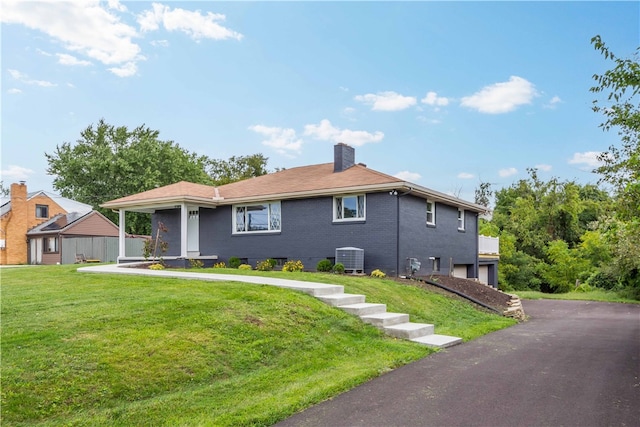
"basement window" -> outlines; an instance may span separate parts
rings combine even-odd
[[[36,218],[47,218],[49,217],[48,210],[48,205],[41,205],[37,204],[35,210],[36,208]]]

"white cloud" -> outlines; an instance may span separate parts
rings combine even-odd
[[[412,182],[416,182],[421,179],[421,175],[417,173],[408,171],[401,171],[394,175],[394,177],[395,177],[402,180]]]
[[[58,85],[48,81],[40,80],[30,79],[28,75],[14,69],[8,69],[9,74],[15,79],[19,81],[24,84],[33,85],[44,87],[53,87]]]
[[[537,164],[539,165],[535,165],[535,169],[537,169],[541,171],[548,172],[552,170],[552,166],[547,164]]]
[[[137,29],[121,20],[121,15],[128,9],[117,0],[102,1],[98,0],[69,1],[45,0],[37,2],[18,0],[2,0],[2,14],[0,18],[3,24],[19,24],[39,31],[51,37],[53,42],[64,47],[72,55],[60,57],[60,63],[67,65],[88,65],[88,61],[76,57],[80,55],[109,66],[108,70],[121,77],[136,75],[139,62],[146,59],[140,47],[134,40],[142,36]],[[152,3],[153,9],[142,13],[137,18],[143,32],[159,29],[161,23],[167,31],[182,31],[196,41],[205,38],[219,40],[228,38],[241,39],[242,35],[219,24],[226,16],[219,14],[194,12],[178,8],[173,9],[158,3]],[[36,50],[42,55],[51,55],[43,51]],[[158,45],[164,45],[159,40]]]
[[[278,152],[282,154],[289,154],[292,152],[299,155],[303,141],[297,137],[294,129],[275,127],[269,127],[261,125],[254,125],[249,127],[249,129],[269,138],[261,142],[265,145],[274,148]]]
[[[497,83],[485,87],[471,96],[463,97],[460,105],[471,108],[483,113],[494,114],[506,113],[515,110],[519,105],[530,104],[533,98],[538,95],[533,84],[523,78],[515,76],[511,76],[508,82]]]
[[[122,5],[119,1],[120,0],[108,0],[108,6],[110,9],[114,9],[122,12],[128,11],[127,10],[126,6]]]
[[[556,108],[557,104],[562,103],[562,102],[561,98],[557,96],[553,96],[550,101],[546,104],[543,106],[546,108],[552,109]]]
[[[226,16],[222,14],[215,14],[208,11],[205,16],[198,11],[190,11],[179,8],[172,9],[168,6],[157,3],[152,3],[152,9],[138,15],[138,23],[142,32],[153,31],[159,29],[161,23],[167,31],[180,31],[188,35],[194,40],[207,39],[221,40],[230,39],[242,39],[243,35],[227,28],[217,23],[225,20]]]
[[[19,166],[15,165],[9,165],[7,169],[0,171],[3,178],[3,180],[10,181],[18,181],[25,180],[31,175],[35,173],[33,170]]]
[[[114,67],[108,68],[108,70],[120,77],[129,77],[135,75],[137,72],[137,66],[136,62],[129,62],[119,67]]]
[[[355,100],[371,106],[373,111],[399,111],[410,107],[416,104],[416,97],[404,96],[392,91],[387,91],[385,92],[380,92],[377,94],[368,94],[355,96]]]
[[[344,92],[348,92],[349,90],[349,88],[341,86],[340,85],[339,89]]]
[[[517,169],[513,167],[509,167],[511,168],[507,168],[499,170],[498,173],[500,177],[507,177],[512,176],[518,173]]]
[[[449,104],[449,99],[445,97],[438,97],[436,92],[431,91],[426,94],[426,96],[420,101],[424,104],[430,105],[433,106],[445,106]]]
[[[139,35],[135,28],[124,23],[120,19],[113,11],[122,11],[122,6],[117,2],[109,2],[113,9],[108,9],[98,0],[88,0],[80,2],[47,0],[39,2],[35,8],[33,2],[14,0],[3,0],[2,23],[18,24],[41,31],[60,43],[69,51],[86,56],[107,65],[115,65],[115,70],[119,70],[120,65],[144,59],[139,46],[131,40]]]
[[[602,162],[597,158],[603,153],[599,152],[589,151],[591,152],[578,153],[574,153],[573,157],[568,161],[569,164],[573,164],[582,165],[586,168],[590,168],[591,169],[596,168],[602,165]]]
[[[71,55],[59,53],[55,55],[58,57],[58,62],[63,65],[78,66],[87,66],[93,64],[89,61],[85,60],[80,60],[75,57]]]
[[[312,124],[306,125],[305,128],[304,134],[319,140],[332,141],[337,143],[340,142],[355,146],[361,146],[368,143],[379,142],[384,138],[384,133],[379,131],[372,133],[364,131],[357,131],[346,129],[342,130],[333,126],[328,119],[323,119],[318,125]]]
[[[169,44],[168,40],[154,40],[150,42],[151,45],[155,47],[168,47],[169,45]]]
[[[22,90],[15,88],[11,88],[7,90],[7,93],[12,94],[18,94],[22,93]]]
[[[457,178],[462,179],[471,179],[475,178],[475,175],[469,173],[463,172],[462,172],[457,175]]]

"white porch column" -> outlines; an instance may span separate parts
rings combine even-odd
[[[188,234],[187,229],[188,225],[188,210],[186,204],[182,202],[181,206],[180,231],[181,257],[186,259],[188,255],[187,246],[187,238]]]
[[[125,210],[120,208],[119,213],[119,247],[118,264],[121,258],[125,258],[126,254],[125,230]]]

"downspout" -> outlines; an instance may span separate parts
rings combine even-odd
[[[410,194],[413,190],[410,186],[408,191],[398,195],[396,190],[392,190],[389,194],[396,195],[396,277],[400,276],[400,257],[399,248],[400,244],[399,240],[400,226],[400,211],[399,206],[400,198]]]

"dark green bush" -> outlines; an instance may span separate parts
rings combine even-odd
[[[333,267],[333,265],[329,259],[323,259],[317,263],[316,270],[319,272],[331,272]]]
[[[241,260],[237,257],[230,257],[228,263],[230,268],[235,268],[237,269],[241,264]]]
[[[344,274],[345,270],[345,268],[343,264],[341,263],[336,263],[333,267],[333,272],[337,274]]]
[[[599,288],[609,290],[613,289],[617,283],[617,279],[612,275],[601,271],[593,274],[587,279],[587,282],[590,286]]]

